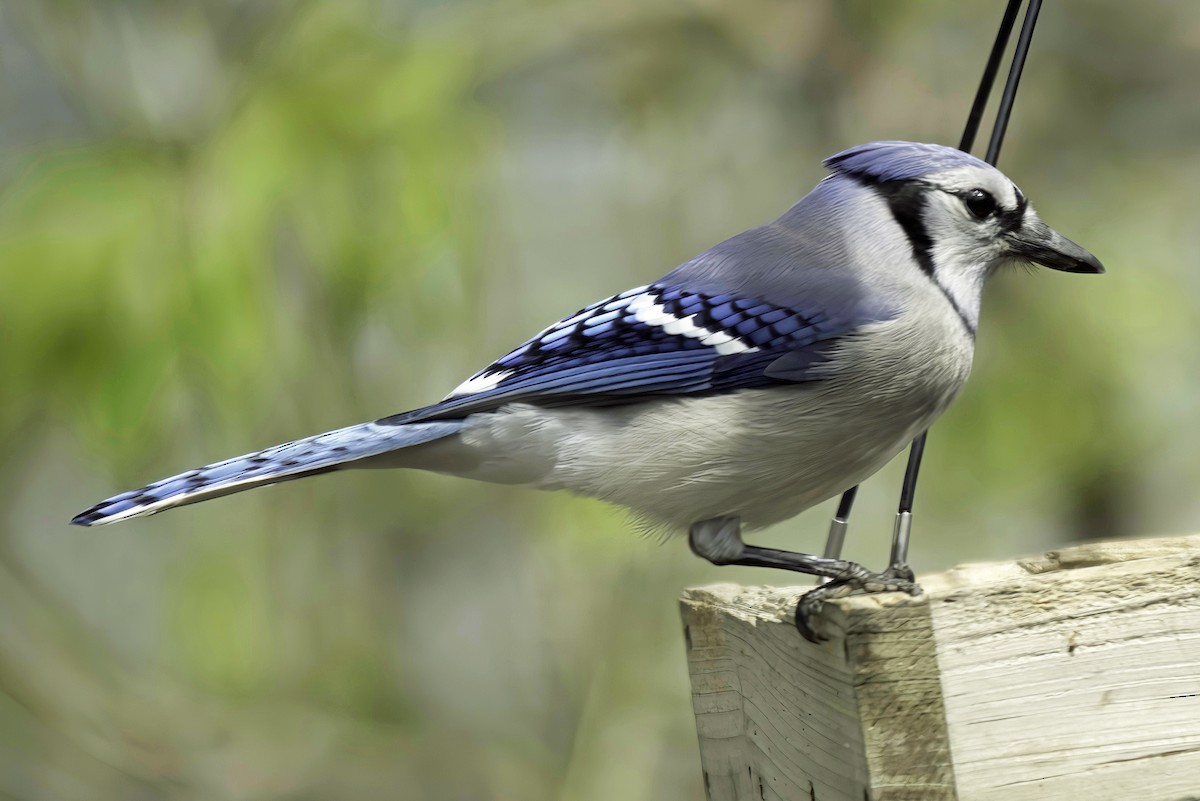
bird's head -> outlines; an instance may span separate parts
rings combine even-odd
[[[885,141],[858,146],[828,158],[824,165],[834,173],[870,187],[886,201],[896,220],[912,242],[914,254],[922,268],[941,281],[952,284],[965,280],[979,281],[1006,260],[1024,260],[1056,270],[1075,273],[1103,273],[1103,266],[1095,256],[1044,224],[1017,186],[998,169],[964,152],[945,146],[897,141]]]

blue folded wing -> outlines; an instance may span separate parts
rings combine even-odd
[[[440,403],[379,421],[397,424],[462,416],[521,401],[543,405],[622,403],[652,395],[694,395],[818,379],[830,344],[869,320],[844,315],[834,318],[818,309],[798,309],[757,298],[689,291],[658,284],[634,289],[592,305],[550,327],[467,380]]]

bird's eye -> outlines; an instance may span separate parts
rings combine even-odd
[[[972,189],[963,196],[963,200],[969,212],[978,219],[985,219],[996,211],[997,205],[993,196],[984,190],[978,189]]]

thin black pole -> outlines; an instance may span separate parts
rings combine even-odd
[[[959,146],[960,151],[969,152],[973,146],[1018,14],[1022,0],[1009,0],[973,102]],[[831,558],[840,557],[848,520],[858,489],[857,484],[842,495],[827,538],[825,555]],[[913,442],[903,483],[899,511],[911,513],[917,478],[928,433],[923,431]],[[1010,110],[1019,78],[1014,83],[1011,75],[1005,90],[1008,102],[1002,101],[1002,108],[1006,105]],[[1022,37],[1026,53],[1033,33],[1030,27],[1028,37]],[[993,133],[993,141],[999,143],[1003,138],[1003,130],[998,139]],[[895,557],[898,543],[894,543],[893,552]],[[1008,116],[1005,112],[1004,123],[1006,128]],[[1010,83],[1013,93],[1007,95]]]
[[[1030,0],[1001,98],[985,158],[986,162],[995,166],[1004,140],[1018,88],[1030,47],[1042,0]],[[1021,0],[1010,0],[971,110],[959,148],[968,152],[973,145],[988,98],[998,71],[1001,58],[1010,36]],[[912,443],[902,488],[892,552],[892,568],[903,565],[907,561],[908,533],[919,471],[927,439],[927,432],[923,432]]]
[[[844,543],[846,533],[848,529],[848,520],[858,489],[857,484],[843,493],[834,517],[831,522],[823,555],[827,558],[834,559],[840,558]]]
[[[959,146],[960,151],[969,152],[973,147],[987,103],[991,95],[1004,53],[1011,35],[1022,0],[1009,0],[999,29],[991,51],[969,114]]]
[[[1003,143],[1015,98],[1031,43],[1042,0],[1030,0],[1022,26],[1012,64],[1001,99],[985,159],[991,165],[995,166]]]
[[[898,513],[911,513],[915,497],[916,485],[927,439],[927,431],[917,436],[911,445],[905,474],[902,484]]]

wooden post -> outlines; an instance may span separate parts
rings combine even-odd
[[[920,579],[927,592],[917,599],[898,594],[845,598],[827,604],[818,624],[829,641],[815,646],[800,638],[791,621],[797,597],[810,587],[774,588],[721,585],[687,590],[681,603],[705,786],[710,801],[1200,801],[1200,536],[1083,545],[1016,562],[970,565]]]

